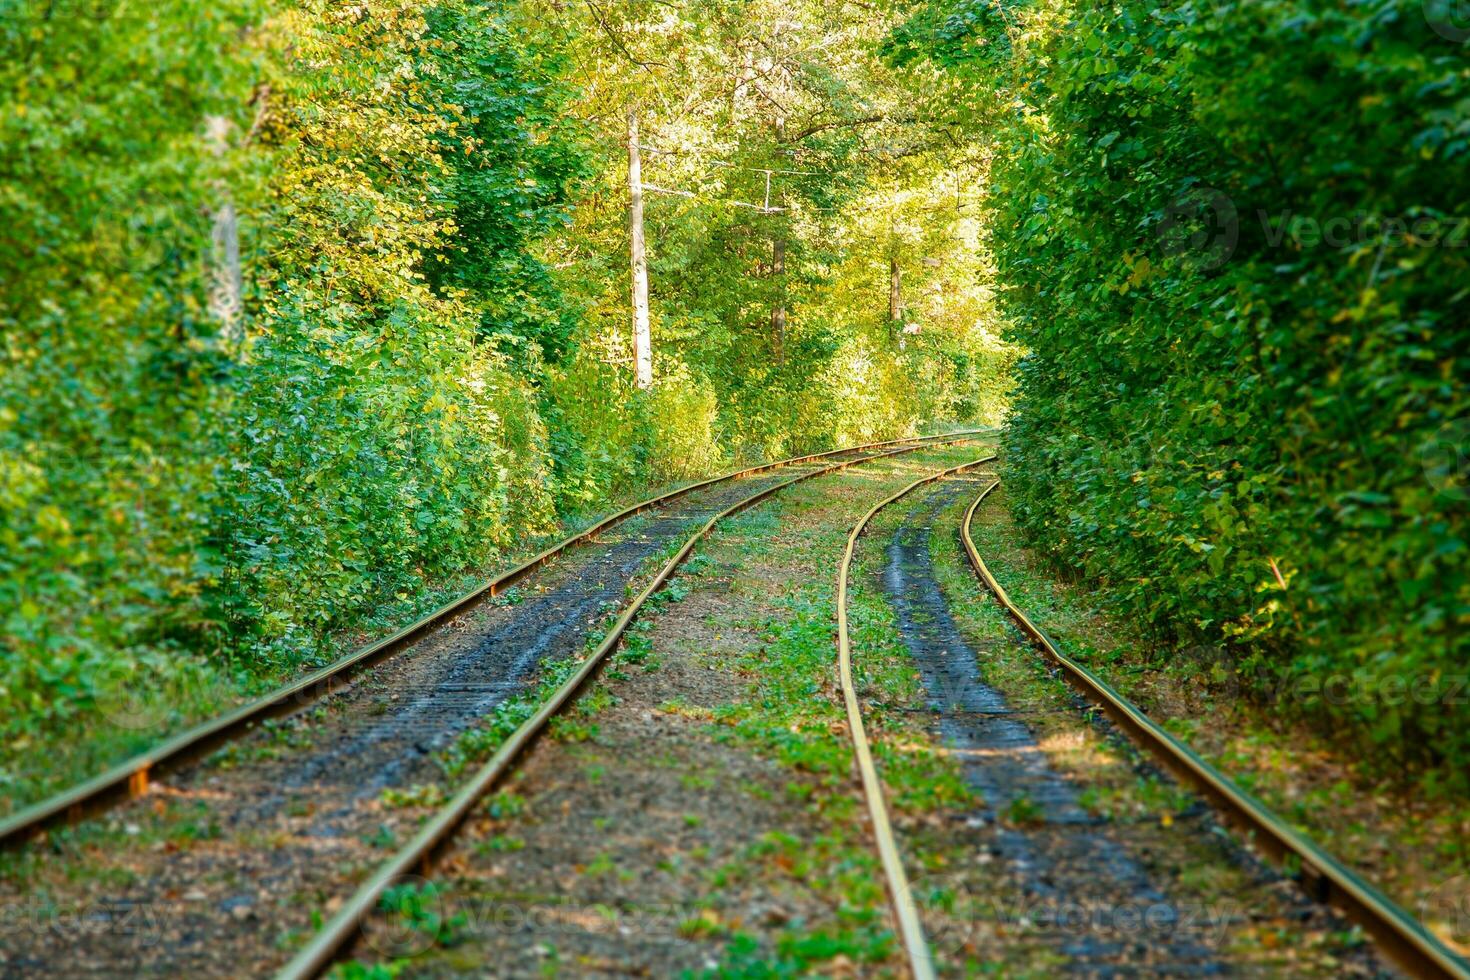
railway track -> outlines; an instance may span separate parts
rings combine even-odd
[[[146,792],[151,781],[192,764],[268,721],[291,715],[341,690],[356,674],[415,645],[439,628],[520,583],[580,545],[645,512],[664,507],[702,491],[777,470],[895,446],[943,445],[946,441],[975,436],[984,430],[971,431],[869,444],[766,463],[687,485],[632,505],[551,546],[397,632],[273,692],[192,727],[78,785],[26,807],[0,821],[0,848],[19,846],[49,828],[77,822]]]
[[[411,839],[384,861],[280,972],[279,978],[316,977],[352,947],[386,891],[427,868],[479,801],[502,781],[551,720],[571,705],[613,652],[647,601],[659,592],[718,523],[795,484],[861,464],[971,439],[974,433],[876,445],[773,464],[684,488],[654,501],[664,501],[708,491],[681,515],[665,514],[643,523],[632,521],[650,502],[623,511],[599,525],[599,533],[627,520],[624,536],[584,570],[598,585],[569,599],[560,591],[520,598],[516,606],[525,622],[542,624],[540,630],[512,635],[522,656],[513,673],[518,680],[537,667],[550,644],[566,644],[576,637],[558,638],[557,623],[582,636],[614,596],[623,599],[623,582],[631,582],[661,542],[683,539],[566,679],[418,829]],[[985,488],[965,510],[958,537],[976,574],[1020,628],[1086,697],[1100,704],[1121,729],[1200,793],[1272,857],[1300,863],[1300,881],[1312,898],[1338,906],[1372,935],[1383,950],[1413,976],[1470,978],[1470,967],[1405,912],[1274,815],[1061,650],[1012,600],[984,563],[970,532],[978,509],[1000,484],[987,476]],[[850,532],[837,574],[838,675],[863,792],[899,937],[910,974],[920,979],[935,976],[935,965],[887,807],[881,775],[875,766],[853,675],[853,647],[848,620],[849,582],[859,541],[879,514],[920,488],[979,469],[997,457],[990,455],[919,478],[871,507]],[[405,756],[426,758],[445,741],[425,741],[425,733],[466,729],[514,686],[503,682],[479,685],[463,675],[416,692],[381,717],[347,729],[332,752],[402,767]],[[361,767],[351,772],[358,800],[391,785],[402,785],[411,773],[395,770],[385,779],[363,781]],[[348,821],[336,829],[330,809],[309,816],[324,837],[355,834],[360,828]],[[814,461],[812,468],[767,480],[757,489],[727,481]],[[434,629],[465,621],[469,596],[412,642],[422,642]],[[523,564],[472,595],[486,599],[503,592],[508,575],[548,563]],[[505,665],[470,661],[472,672]],[[561,550],[592,535],[586,532],[556,546]]]
[[[0,889],[0,907],[42,923],[57,922],[75,940],[63,944],[32,928],[0,936],[0,976],[37,973],[237,975],[268,973],[281,962],[274,946],[299,943],[311,908],[333,909],[361,873],[373,869],[384,851],[411,836],[431,799],[401,803],[422,789],[451,795],[459,777],[446,778],[441,751],[534,679],[538,665],[576,655],[608,610],[625,604],[628,584],[645,576],[644,566],[692,529],[793,482],[856,464],[970,440],[974,432],[819,455],[810,466],[761,467],[747,478],[710,481],[681,491],[681,500],[602,531],[594,549],[580,549],[515,590],[457,610],[415,640],[413,655],[387,659],[306,713],[243,731],[212,764],[181,768],[155,786],[146,808],[134,807],[83,833],[77,862],[59,861],[55,872]],[[133,885],[77,890],[63,883],[73,875],[122,875]],[[208,833],[209,846],[175,848],[159,837],[196,830]],[[90,917],[99,925],[78,931],[55,916],[60,915]],[[17,856],[52,863],[34,849]]]
[[[919,911],[912,893],[890,817],[881,779],[875,766],[853,677],[852,648],[847,611],[850,573],[859,539],[880,512],[919,488],[994,461],[998,457],[991,455],[918,479],[874,505],[855,525],[849,535],[838,570],[836,603],[838,635],[839,678],[862,788],[899,936],[913,980],[933,980],[935,971]]]
[[[989,484],[966,510],[960,529],[964,550],[978,577],[1018,626],[1084,697],[1095,703],[1141,747],[1199,793],[1273,860],[1298,866],[1297,879],[1309,897],[1338,908],[1373,936],[1378,946],[1412,977],[1470,980],[1470,962],[1457,955],[1404,909],[1274,813],[1147,715],[1095,673],[1069,656],[1014,602],[989,569],[974,542],[972,527],[976,511],[1001,484],[997,479]]]
[[[1301,868],[1295,876],[1311,899],[1337,907],[1373,937],[1379,948],[1411,977],[1468,979],[1470,966],[1399,906],[1277,816],[1151,719],[1094,673],[1064,653],[1050,637],[1014,603],[980,556],[971,531],[977,509],[1001,483],[992,479],[965,511],[959,531],[964,552],[978,577],[1024,633],[1083,696],[1099,705],[1124,733],[1188,785],[1194,788],[1270,858]],[[919,980],[935,977],[935,965],[888,811],[881,777],[874,765],[853,676],[853,652],[848,623],[849,580],[858,542],[878,514],[922,487],[968,471],[994,459],[989,457],[919,479],[874,505],[852,529],[838,572],[837,616],[840,678],[862,787],[894,917],[911,975]],[[963,672],[938,679],[948,698],[962,697],[970,674]],[[945,673],[946,665],[928,664],[925,672]],[[1208,969],[1208,963],[1194,962],[1189,969]],[[1015,747],[1015,732],[1002,735]],[[914,617],[932,624],[932,616]],[[1205,951],[1187,952],[1189,959]],[[976,706],[959,705],[962,712]]]
[[[745,510],[795,484],[864,463],[894,457],[932,446],[968,440],[964,437],[950,437],[944,441],[910,445],[844,461],[829,463],[780,481],[728,504],[709,516],[664,563],[615,620],[599,642],[572,672],[461,786],[454,796],[423,823],[413,838],[380,865],[336,913],[277,975],[280,980],[298,980],[318,976],[353,944],[383,895],[396,883],[428,868],[434,857],[473,810],[477,803],[512,770],[516,762],[555,716],[567,708],[612,653],[646,602],[669,582],[671,577],[719,522]]]

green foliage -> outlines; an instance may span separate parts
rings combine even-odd
[[[534,368],[534,355],[559,360],[572,344],[577,319],[548,268],[530,249],[540,238],[570,224],[571,187],[591,175],[590,158],[580,145],[583,129],[563,111],[572,94],[562,77],[562,54],[551,41],[494,6],[437,6],[428,13],[429,35],[441,43],[433,49],[458,113],[458,124],[439,136],[447,173],[437,188],[446,212],[452,213],[456,231],[429,266],[434,282],[466,291],[481,308],[481,336],[498,338],[511,352],[531,341],[538,349],[522,353]]]
[[[695,377],[684,365],[678,364],[671,371],[667,366],[656,380],[646,406],[650,438],[649,470],[661,480],[683,480],[714,472],[724,461],[717,433],[719,407],[717,396],[710,382]]]
[[[389,887],[378,900],[379,912],[395,920],[395,934],[401,934],[404,929],[420,934],[436,945],[446,947],[455,945],[462,940],[462,932],[468,923],[468,918],[464,913],[445,914],[446,897],[443,887],[431,882],[407,882]]]
[[[840,957],[847,963],[879,964],[892,955],[895,939],[890,931],[861,927],[834,931],[785,931],[778,938],[775,950],[765,951],[755,937],[742,933],[735,934],[728,944],[722,962],[715,967],[685,975],[703,980],[773,980],[817,974]]]
[[[80,23],[72,6],[53,18],[5,18],[7,189],[3,217],[22,234],[5,239],[0,434],[4,516],[4,743],[22,747],[98,710],[116,687],[151,688],[193,673],[271,677],[321,653],[324,638],[379,601],[412,593],[551,525],[555,516],[547,432],[533,387],[483,335],[498,309],[519,302],[526,363],[538,358],[542,334],[557,335],[540,267],[526,254],[526,241],[559,222],[581,158],[551,123],[563,93],[538,81],[546,58],[483,6],[451,2],[436,7],[438,34],[417,6],[385,0],[343,11],[323,2],[274,11],[263,4],[97,7]],[[228,205],[238,211],[244,306],[236,331],[211,301],[223,254],[210,243],[216,216]],[[483,202],[500,195],[516,212],[487,220]],[[500,292],[468,289],[486,276],[494,265]]]
[[[1470,709],[1449,689],[1470,663],[1470,584],[1464,460],[1470,397],[1459,380],[1467,373],[1465,201],[1470,200],[1470,70],[1465,47],[1433,29],[1419,3],[1329,4],[1303,0],[1167,5],[1129,0],[1105,6],[1046,0],[1004,6],[1004,23],[975,20],[967,44],[935,43],[935,55],[973,90],[990,87],[995,152],[990,235],[1013,339],[1029,350],[1006,442],[1011,501],[1018,519],[1041,546],[1103,585],[1119,611],[1169,642],[1229,643],[1256,690],[1376,751],[1387,763],[1443,763],[1463,777],[1470,752]],[[1322,695],[1327,680],[1350,696]]]
[[[42,5],[4,3],[0,24],[0,225],[0,535],[0,740],[7,752],[24,751],[33,732],[96,706],[118,682],[173,663],[182,646],[208,641],[210,619],[203,586],[217,566],[207,540],[215,459],[206,451],[229,358],[208,315],[205,267],[211,211],[220,206],[219,182],[243,189],[254,185],[249,168],[233,154],[215,155],[203,139],[209,120],[248,126],[247,102],[259,64],[239,42],[260,11],[252,2],[180,2],[114,16],[108,4],[65,4],[43,18]],[[182,663],[172,681],[191,685],[192,665]],[[0,787],[16,778],[0,756]]]
[[[244,0],[35,4],[0,1],[0,223],[0,782],[0,811],[81,774],[49,763],[47,745],[86,743],[68,756],[84,772],[339,651],[338,641],[388,607],[411,613],[439,589],[613,494],[705,475],[736,460],[909,434],[921,423],[998,412],[1000,352],[971,328],[991,312],[973,289],[960,302],[920,301],[927,332],[910,343],[888,322],[879,270],[897,254],[930,297],[971,277],[952,246],[942,275],[917,272],[939,238],[908,231],[883,246],[839,208],[902,195],[864,128],[896,106],[872,47],[887,21],[872,11],[832,51],[810,56],[799,34],[783,35],[767,84],[799,110],[784,133],[765,103],[727,97],[730,72],[789,15],[784,4],[694,7],[671,38],[659,4],[626,5],[627,42],[680,48],[664,73],[627,71],[626,52],[580,7],[528,1]],[[708,193],[761,201],[765,167],[810,171],[781,177],[770,213],[665,197],[650,203],[656,381],[646,392],[629,381],[625,110],[648,105],[646,140],[687,147],[698,168],[728,161]],[[903,174],[933,184],[943,161],[929,153]],[[688,87],[686,111],[670,112],[670,85]],[[836,23],[815,3],[812,22]]]

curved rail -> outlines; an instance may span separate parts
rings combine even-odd
[[[971,530],[976,510],[1001,483],[996,479],[968,508],[960,525],[964,548],[977,574],[1018,625],[1064,673],[1068,681],[1084,695],[1096,703],[1139,744],[1199,791],[1278,862],[1292,856],[1300,863],[1299,881],[1314,899],[1336,905],[1371,934],[1382,948],[1414,977],[1470,980],[1470,963],[1456,954],[1401,907],[1298,831],[1158,724],[1091,670],[1064,654],[1053,640],[1018,607],[988,569],[974,543]]]
[[[940,445],[989,432],[981,429],[861,445],[762,464],[690,484],[632,505],[559,542],[397,632],[277,690],[196,725],[74,787],[25,808],[0,821],[0,847],[19,845],[39,831],[61,824],[72,823],[146,791],[149,779],[161,772],[175,770],[206,755],[262,721],[289,714],[337,690],[348,676],[407,648],[437,626],[520,581],[567,550],[633,516],[708,487],[784,467],[822,460],[837,455],[903,445]]]
[[[477,803],[510,769],[521,753],[533,742],[549,721],[573,700],[614,649],[646,601],[667,583],[670,577],[718,523],[795,484],[864,463],[908,453],[931,446],[966,441],[974,432],[948,435],[940,442],[927,442],[833,464],[793,477],[747,497],[716,514],[694,532],[616,619],[603,639],[575,672],[507,740],[471,778],[394,856],[382,864],[299,953],[277,974],[278,980],[309,980],[319,975],[351,944],[365,919],[372,913],[383,893],[400,877],[424,869]]]
[[[858,522],[849,535],[838,573],[836,608],[837,612],[839,671],[844,700],[862,786],[900,935],[914,980],[933,980],[935,973],[922,923],[910,889],[888,813],[881,782],[874,763],[853,681],[851,647],[846,607],[850,569],[858,540],[871,521],[880,511],[922,486],[993,461],[998,457],[991,455],[915,481],[872,507]]]

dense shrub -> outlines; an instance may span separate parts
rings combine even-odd
[[[644,407],[649,443],[649,471],[659,480],[668,481],[687,479],[712,472],[724,462],[718,430],[719,403],[712,385],[695,377],[686,365],[665,361]]]
[[[543,54],[487,7],[452,0],[427,13],[413,2],[202,5],[174,0],[158,4],[35,5],[0,21],[5,89],[0,306],[5,343],[0,361],[1,603],[0,736],[11,758],[102,706],[118,687],[169,691],[191,676],[180,711],[203,708],[219,683],[266,679],[323,654],[322,639],[393,596],[407,596],[554,524],[550,437],[527,365],[564,332],[558,298],[525,242],[564,219],[567,190],[582,166],[573,142],[552,123],[562,92],[546,82]],[[227,207],[238,213],[243,306],[233,313],[218,297],[228,254],[215,237]],[[491,215],[487,200],[515,208]]]
[[[1259,692],[1396,762],[1449,763],[1462,781],[1470,755],[1470,709],[1462,685],[1470,669],[1465,452],[1470,429],[1467,217],[1470,178],[1470,49],[1420,2],[1077,3],[1047,0],[1006,6],[954,3],[931,55],[968,80],[995,127],[991,238],[1014,340],[1029,349],[1007,438],[1011,502],[1021,523],[1041,546],[1101,584],[1118,609],[1168,642],[1226,644]]]
[[[92,701],[105,677],[199,641],[211,621],[204,590],[214,564],[205,547],[216,459],[209,451],[213,419],[224,402],[218,383],[230,364],[219,324],[208,313],[210,215],[221,207],[225,187],[247,192],[252,180],[235,154],[215,155],[204,138],[211,119],[249,128],[248,96],[261,68],[239,40],[260,15],[255,2],[182,2],[112,17],[106,4],[6,4],[0,30],[0,307],[0,740],[8,744]]]

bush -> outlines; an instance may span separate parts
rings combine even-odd
[[[649,470],[658,481],[685,480],[712,473],[726,462],[718,437],[718,401],[711,384],[695,378],[683,363],[665,360],[660,363],[661,372],[646,398]]]
[[[1049,552],[1101,584],[1119,612],[1153,630],[1161,643],[1227,642],[1261,695],[1337,678],[1360,694],[1346,699],[1299,692],[1281,704],[1394,765],[1446,765],[1462,788],[1470,759],[1470,706],[1451,696],[1470,668],[1470,586],[1464,458],[1470,399],[1464,386],[1470,337],[1463,311],[1470,250],[1455,245],[1470,195],[1470,76],[1464,47],[1433,28],[1418,4],[1345,5],[1299,0],[1161,6],[1127,0],[1104,7],[1053,0],[1007,7],[1004,18],[971,4],[945,23],[971,39],[937,46],[932,56],[994,97],[997,138],[990,225],[1013,340],[1028,349],[1006,443],[1011,503],[1022,526]]]

